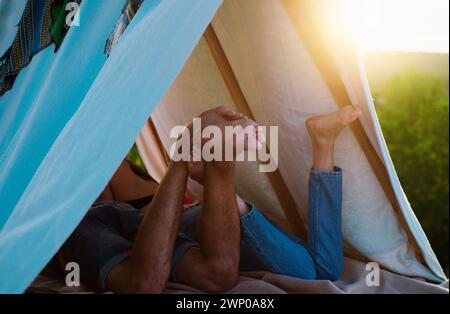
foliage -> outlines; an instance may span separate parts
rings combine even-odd
[[[436,254],[448,275],[449,251],[449,188],[448,181],[449,159],[449,102],[448,79],[432,74],[425,73],[409,72],[393,78],[378,91],[374,92],[377,111],[387,144],[402,185],[414,211],[427,235]]]
[[[127,156],[127,160],[128,160],[138,167],[146,173],[147,173],[145,166],[139,154],[136,144],[134,144],[129,152]]]

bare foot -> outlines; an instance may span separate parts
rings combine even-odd
[[[362,113],[360,107],[346,106],[338,111],[328,114],[311,117],[305,123],[309,134],[314,145],[321,146],[333,144],[340,133],[346,127],[357,119]]]
[[[224,106],[220,106],[204,112],[200,115],[202,131],[209,126],[217,126],[221,131],[223,143],[233,141],[233,147],[235,151],[235,156],[239,154],[238,149],[249,150],[259,150],[264,145],[265,141],[263,134],[258,132],[258,124],[247,117]],[[242,127],[243,133],[234,134],[232,138],[226,138],[227,133],[224,129],[228,126],[233,127]],[[193,134],[194,130],[192,122],[186,127],[194,137],[200,134]],[[202,138],[202,145],[206,143],[209,139]]]
[[[308,131],[311,138],[313,149],[313,169],[324,171],[332,171],[335,169],[334,160],[334,144],[337,137],[343,129],[358,118],[362,113],[359,107],[347,106],[336,112],[324,115],[316,116],[309,119],[305,122]]]
[[[242,135],[242,139],[239,135],[234,135],[233,139],[224,137],[224,140],[228,141],[233,140],[234,148],[236,148],[241,143],[244,150],[259,150],[265,142],[265,139],[258,132],[258,124],[254,121],[242,114],[224,106],[219,106],[211,110],[205,112],[200,115],[202,122],[202,128],[211,125],[218,126],[222,131],[222,135],[225,135],[225,126],[237,127],[239,126],[243,128],[243,129],[250,128],[250,133],[246,133]]]

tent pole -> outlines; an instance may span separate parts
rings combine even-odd
[[[254,120],[254,117],[243,92],[232,69],[218,38],[213,28],[210,23],[205,31],[204,36],[206,40],[224,81],[237,108],[239,112]],[[267,173],[270,182],[276,194],[286,216],[292,232],[303,239],[306,239],[307,234],[304,222],[297,208],[296,204],[283,179],[278,169],[276,171]]]
[[[312,3],[307,1],[287,0],[283,0],[287,12],[290,16],[300,36],[303,40],[311,56],[322,75],[339,107],[343,107],[349,105],[353,105],[333,60],[325,48],[326,46],[320,33],[317,31],[320,23],[312,18],[313,8],[311,8]],[[385,194],[391,204],[413,247],[419,260],[424,264],[424,259],[420,249],[415,238],[412,234],[407,224],[390,181],[388,172],[381,159],[372,145],[360,121],[356,120],[350,127],[365,155]],[[318,4],[315,1],[314,5]]]

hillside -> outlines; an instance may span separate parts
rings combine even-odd
[[[431,72],[447,78],[448,80],[449,72],[449,55],[446,53],[432,53],[410,52],[370,52],[364,54],[363,58],[365,63],[366,70],[372,90],[382,86],[387,81],[397,74],[413,71],[422,72]]]

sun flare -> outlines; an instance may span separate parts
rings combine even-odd
[[[338,17],[342,25],[353,38],[361,51],[414,51],[449,52],[449,0],[338,0]]]

